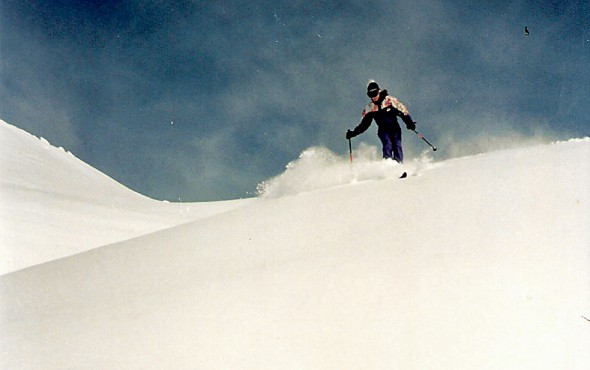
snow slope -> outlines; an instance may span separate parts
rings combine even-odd
[[[53,147],[46,140],[37,138],[5,122],[0,119],[0,257],[0,275],[9,272],[141,235],[232,209],[246,202],[240,201],[193,204],[173,204],[155,201],[133,192],[102,173],[84,163],[62,148]]]
[[[233,210],[9,274],[0,277],[0,366],[4,369],[498,369],[590,369],[590,255],[590,139],[584,139],[432,163],[422,160],[406,165],[413,175],[403,180],[395,178],[400,169],[382,162],[359,159],[351,168],[344,159],[319,148],[309,149],[281,175],[261,185],[264,196]]]

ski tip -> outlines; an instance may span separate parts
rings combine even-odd
[[[407,176],[407,172],[403,172],[401,176],[400,175],[400,179],[406,178]]]

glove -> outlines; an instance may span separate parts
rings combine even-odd
[[[353,136],[354,138],[354,134],[353,131],[352,131],[349,129],[348,128],[346,135],[346,139],[348,140],[352,138]]]
[[[415,130],[416,128],[416,122],[413,122],[410,116],[408,115],[406,115],[402,117],[403,122],[405,123],[408,130]]]

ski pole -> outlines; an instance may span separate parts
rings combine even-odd
[[[425,142],[435,151],[438,149],[430,143],[427,139],[423,137],[424,136],[415,130],[415,129],[411,131],[413,131],[417,134],[418,138],[422,139]]]
[[[349,143],[349,154],[350,162],[351,164],[353,159],[352,152],[351,139],[350,138],[348,139]]]

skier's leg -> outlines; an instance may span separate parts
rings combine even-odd
[[[393,159],[400,163],[403,163],[403,153],[402,144],[401,129],[399,130],[394,130],[391,135],[391,140],[393,148]]]
[[[390,136],[388,132],[379,130],[378,132],[378,136],[382,143],[383,157],[385,159],[389,158],[393,158],[393,145]]]

